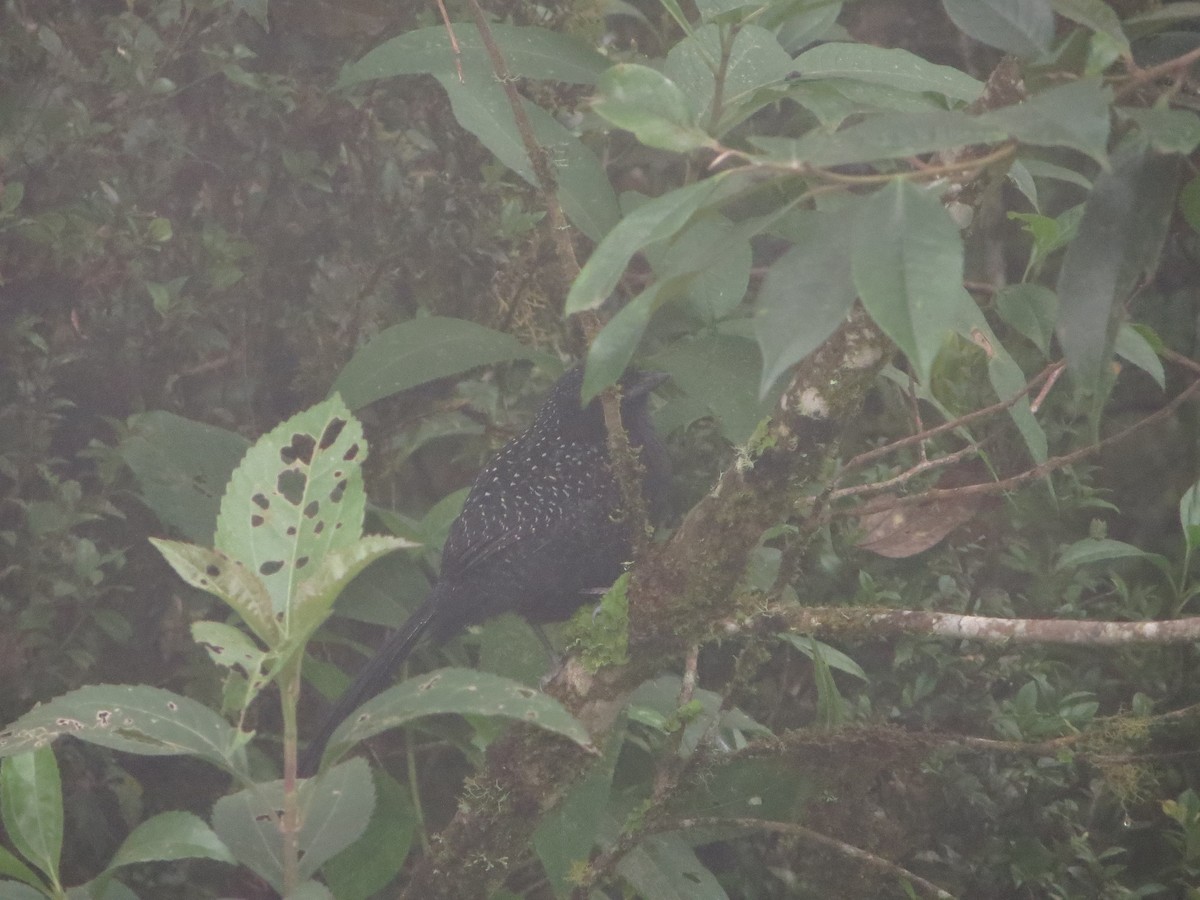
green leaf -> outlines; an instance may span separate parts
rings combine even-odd
[[[299,786],[300,832],[298,838],[301,854],[299,875],[307,880],[322,864],[352,844],[363,834],[374,808],[374,789],[366,760],[356,758],[336,766],[319,777],[302,781]],[[212,820],[216,834],[241,862],[279,890],[283,889],[282,836],[277,813],[283,809],[283,781],[273,781],[221,798],[214,806]]]
[[[935,92],[952,99],[970,103],[981,95],[984,85],[958,69],[931,63],[905,50],[880,48],[865,44],[831,43],[816,46],[795,58],[794,67],[804,80],[838,77],[899,88],[914,92]]]
[[[668,53],[663,68],[664,75],[686,95],[686,107],[695,118],[719,135],[731,125],[746,117],[741,107],[758,88],[783,82],[795,67],[791,57],[781,46],[773,33],[757,25],[745,24],[734,35],[722,72],[721,110],[718,120],[714,122],[712,105],[716,94],[715,68],[722,55],[721,47],[723,28],[709,23],[674,45]]]
[[[979,121],[1003,130],[1022,143],[1040,146],[1059,146],[1077,150],[1107,166],[1107,148],[1110,131],[1110,108],[1113,93],[1097,78],[1082,78],[1037,94],[1021,103],[1000,108],[981,115]]]
[[[870,679],[860,665],[846,654],[823,642],[817,641],[809,636],[791,633],[784,633],[779,635],[797,650],[811,659],[815,659],[818,653],[828,668],[837,670],[853,676],[869,684]]]
[[[369,451],[360,424],[336,395],[283,422],[255,442],[233,474],[221,505],[215,541],[216,548],[241,563],[264,582],[270,595],[274,615],[284,637],[293,633],[292,616],[298,611],[293,602],[305,582],[318,577],[327,554],[354,546],[361,534],[365,503],[361,466]]]
[[[615,193],[598,158],[587,146],[541,107],[523,100],[523,106],[536,140],[547,152],[556,180],[558,199],[567,218],[594,241],[599,241],[620,217]],[[493,81],[467,87],[460,84],[456,77],[445,75],[438,78],[449,97],[456,121],[479,139],[499,160],[531,185],[539,186],[515,121],[508,97],[501,85]]]
[[[121,866],[138,863],[196,858],[215,860],[231,864],[235,863],[234,856],[204,821],[194,814],[180,811],[169,811],[157,815],[143,822],[128,835],[110,861],[108,869],[112,870]]]
[[[934,358],[950,333],[968,332],[980,316],[977,308],[962,286],[963,250],[958,230],[937,199],[906,181],[895,181],[865,200],[860,207],[852,251],[853,280],[864,306],[882,330],[900,347],[912,364],[919,380],[927,385]]]
[[[1101,0],[1052,0],[1054,12],[1070,20],[1083,25],[1093,31],[1106,35],[1113,43],[1120,54],[1127,55],[1130,51],[1129,41],[1123,30],[1119,17],[1109,4]]]
[[[649,321],[663,301],[665,282],[660,281],[653,284],[619,310],[605,325],[589,346],[581,397],[582,403],[587,403],[609,385],[616,383],[636,352]]]
[[[674,240],[649,247],[644,253],[658,277],[663,279],[690,273],[698,275],[690,282],[686,295],[674,305],[707,325],[725,317],[738,307],[745,295],[749,282],[753,257],[749,237],[726,217],[719,214],[706,214],[695,218]]]
[[[692,215],[714,197],[727,176],[723,173],[672,191],[645,203],[618,223],[604,238],[583,267],[568,295],[564,312],[569,315],[595,308],[604,302],[620,280],[629,261],[635,253],[652,243],[672,236],[683,228]]]
[[[251,630],[270,648],[278,648],[283,636],[268,589],[262,580],[243,563],[219,551],[180,542],[151,538],[151,542],[184,581],[221,599],[241,616]]]
[[[215,664],[227,668],[239,668],[252,681],[259,678],[267,656],[245,633],[233,626],[217,622],[199,621],[192,623],[190,631],[194,640],[203,647]]]
[[[446,668],[407,680],[388,689],[363,705],[340,725],[330,738],[325,758],[336,759],[357,743],[367,738],[425,716],[443,714],[493,716],[521,721],[564,736],[586,748],[592,747],[585,729],[554,699],[524,685],[486,673],[463,669]]]
[[[1183,216],[1194,232],[1200,233],[1200,175],[1188,181],[1179,194],[1178,205]]]
[[[93,685],[81,688],[39,705],[0,732],[0,756],[6,757],[44,746],[63,734],[112,749],[142,755],[194,755],[235,774],[245,774],[246,766],[243,745],[249,736],[241,734],[210,709],[189,698],[149,686]]]
[[[1056,569],[1060,571],[1070,569],[1097,562],[1105,562],[1121,559],[1151,556],[1146,551],[1127,543],[1118,540],[1086,538],[1071,545],[1064,549],[1057,562]]]
[[[42,900],[51,895],[42,890],[37,890],[25,884],[4,880],[0,880],[0,899],[5,900]],[[68,898],[73,899],[68,892]]]
[[[38,889],[32,896],[42,898],[44,884],[37,874],[2,845],[0,845],[0,876],[7,876],[18,879],[26,884]],[[13,891],[17,886],[5,880],[0,882],[4,887],[0,889],[4,891]]]
[[[761,362],[753,341],[731,335],[711,332],[675,341],[647,361],[648,368],[669,372],[673,382],[691,397],[702,401],[716,418],[726,439],[736,445],[745,444],[761,419],[770,413],[770,403],[750,401],[758,384]]]
[[[1040,285],[1029,283],[1005,286],[995,296],[996,311],[1005,322],[1035,344],[1044,356],[1048,356],[1053,332],[1057,318],[1058,299],[1054,292]]]
[[[1144,134],[1151,147],[1160,152],[1190,155],[1200,143],[1200,118],[1194,111],[1161,107],[1146,108],[1122,107],[1117,110],[1119,116],[1133,121]]]
[[[1178,158],[1155,155],[1138,145],[1126,144],[1113,156],[1112,171],[1101,173],[1086,204],[1078,235],[1065,252],[1057,284],[1060,307],[1059,337],[1069,368],[1081,386],[1100,385],[1127,296],[1144,274],[1153,270],[1171,217],[1179,175]]]
[[[465,320],[442,317],[425,317],[402,322],[381,332],[353,356],[336,379],[333,390],[340,394],[351,409],[358,409],[374,401],[428,382],[487,365],[521,359],[556,362],[535,349],[523,345],[512,336]]]
[[[696,125],[695,116],[687,98],[675,83],[658,71],[637,64],[618,64],[607,70],[598,85],[598,96],[592,106],[596,113],[618,127],[632,132],[646,146],[679,152],[688,152],[711,143],[708,135]]]
[[[797,232],[789,235],[794,245],[769,268],[759,290],[753,323],[763,362],[758,392],[760,401],[787,369],[796,364],[824,342],[842,322],[857,296],[851,274],[850,253],[853,217],[852,207],[836,213],[798,212],[788,219],[799,228]]]
[[[299,583],[293,601],[290,642],[293,647],[303,644],[328,616],[335,600],[346,585],[371,563],[399,549],[418,547],[416,543],[401,538],[388,536],[366,536],[350,546],[335,550],[325,555],[316,571]]]
[[[941,151],[973,144],[983,144],[1003,141],[1009,136],[1006,129],[985,119],[958,111],[931,110],[924,112],[882,113],[833,133],[814,129],[799,139],[750,136],[750,142],[768,152],[772,161],[794,166],[805,164],[820,166],[842,165],[905,157],[925,153]]]
[[[365,900],[385,888],[402,866],[411,846],[418,822],[417,813],[409,797],[408,789],[382,770],[374,770],[373,775],[376,803],[366,830],[359,839],[325,863],[321,873],[338,900]]]
[[[1114,341],[1114,353],[1150,375],[1161,389],[1165,389],[1165,374],[1161,360],[1153,347],[1146,337],[1130,324],[1124,323],[1119,328]]]
[[[1021,57],[1035,57],[1048,50],[1054,35],[1054,19],[1049,0],[943,0],[943,7],[954,24],[967,35],[981,42]]]
[[[540,28],[491,24],[491,30],[512,76],[592,85],[610,64],[608,59],[579,38]],[[457,78],[456,58],[445,27],[439,25],[408,32],[385,42],[342,70],[337,87],[344,88],[366,80],[424,73]],[[492,66],[476,27],[469,23],[456,23],[454,28],[461,55],[460,59],[469,90],[494,81]]]
[[[617,872],[631,885],[638,896],[655,898],[655,900],[727,900],[728,896],[715,878],[696,857],[694,852],[681,836],[674,834],[659,834],[644,839],[617,864]]]
[[[249,445],[243,437],[227,430],[197,422],[167,412],[155,411],[132,416],[128,421],[128,430],[116,450],[137,479],[142,500],[166,526],[176,529],[187,539],[207,545],[212,541],[220,500],[230,476]]]
[[[1184,494],[1180,501],[1179,510],[1179,518],[1189,552],[1193,552],[1200,544],[1200,481],[1192,485]]]
[[[63,831],[62,787],[59,770],[52,750],[46,745],[32,751],[8,756],[0,762],[0,812],[6,833],[14,846],[24,857],[44,873],[51,885],[58,887]]]

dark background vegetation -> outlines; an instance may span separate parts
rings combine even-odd
[[[144,682],[217,703],[220,677],[187,634],[188,622],[212,614],[208,601],[183,586],[145,540],[165,530],[145,506],[117,448],[132,414],[161,409],[253,437],[322,397],[353,352],[386,326],[427,313],[471,319],[555,352],[575,346],[552,290],[553,247],[538,223],[537,196],[457,125],[442,91],[424,76],[329,90],[340,67],[389,36],[438,22],[432,3],[263,1],[133,2],[7,1],[0,32],[0,480],[0,722],[85,682]],[[1132,752],[1115,747],[1077,760],[1069,751],[913,750],[909,756],[865,742],[858,781],[836,785],[854,803],[809,804],[805,824],[922,872],[966,897],[1194,897],[1200,873],[1197,743],[1195,719]],[[1181,560],[1177,501],[1198,474],[1195,406],[1184,406],[1170,419],[1054,477],[1054,492],[1028,490],[990,503],[939,547],[912,559],[884,560],[855,547],[855,525],[839,520],[813,538],[795,593],[808,605],[878,605],[1016,616],[1140,620],[1188,614],[1142,562],[1106,572],[1056,567],[1058,552],[1090,531]],[[908,638],[843,647],[872,679],[839,681],[851,723],[1030,743],[1078,733],[1117,713],[1184,710],[1200,702],[1196,648],[1012,648]],[[374,503],[418,517],[467,481],[491,451],[524,425],[546,381],[518,366],[433,384],[375,404],[362,413],[372,447],[367,490]],[[165,808],[206,812],[227,786],[198,763],[127,757],[80,744],[60,744],[69,816],[64,872],[69,884],[92,877],[135,823]],[[732,897],[895,897],[838,856],[783,836],[722,836],[697,852]],[[811,725],[817,704],[812,665],[794,646],[764,645],[753,678],[735,677],[740,646],[712,646],[701,659],[702,680],[777,733]],[[935,2],[850,3],[840,21],[860,40],[896,46],[985,78],[1000,55],[962,37]],[[1159,269],[1131,305],[1177,352],[1194,356],[1199,295],[1197,234],[1181,219],[1172,226]],[[488,12],[507,22],[548,26],[660,56],[671,26],[656,6],[639,4],[653,27],[629,17],[605,20],[602,3],[489,2]],[[671,435],[678,514],[700,497],[733,454],[712,421],[679,415]],[[462,734],[449,727],[418,735],[428,828],[452,815],[460,779],[473,764]],[[209,863],[141,871],[129,881],[144,896],[252,896],[252,882]],[[678,162],[621,136],[604,150],[614,184],[653,195],[679,183]],[[881,385],[846,445],[847,455],[910,427],[898,390]],[[1105,415],[1109,430],[1163,404],[1164,393],[1136,372],[1120,382]],[[1076,412],[1050,403],[1043,420],[1055,447],[1083,434]],[[621,773],[631,786],[651,766],[656,736],[627,745]],[[532,861],[510,887],[529,896],[548,896]],[[540,101],[569,114],[587,93],[566,88]],[[992,239],[1020,245],[1020,231],[1001,221]],[[351,666],[356,654],[332,645],[318,655]],[[340,633],[370,643],[373,629],[350,622]],[[1163,802],[1193,803],[1173,822]],[[449,652],[470,658],[470,637]],[[961,408],[979,404],[964,385]],[[277,726],[265,706],[261,730]]]

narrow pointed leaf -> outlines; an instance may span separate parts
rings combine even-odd
[[[143,822],[128,835],[110,861],[109,870],[135,863],[196,858],[210,859],[232,864],[236,862],[234,856],[204,821],[194,814],[181,811],[169,811],[157,815]]]

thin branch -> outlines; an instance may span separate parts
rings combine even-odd
[[[724,818],[718,817],[691,817],[663,824],[662,830],[677,830],[697,828],[727,828],[734,827],[785,834],[819,846],[851,859],[886,876],[904,879],[927,896],[943,900],[954,900],[954,895],[899,865],[855,846],[833,838],[796,823],[741,817]]]
[[[1005,493],[1098,452],[1133,435],[1148,426],[1168,416],[1181,405],[1200,391],[1200,381],[1196,381],[1160,409],[1106,438],[1071,453],[1049,459],[1045,462],[1017,475],[1002,480],[946,489],[934,489],[901,498],[884,498],[849,509],[830,511],[827,516],[858,516],[944,500],[959,500],[964,497]]]
[[[802,607],[789,605],[771,607],[745,621],[728,620],[723,624],[721,637],[742,633],[777,632],[780,625],[795,633],[844,637],[851,633],[874,637],[923,636],[970,640],[986,643],[1041,643],[1088,646],[1164,645],[1190,643],[1200,640],[1200,617],[1137,622],[1046,619],[1012,619],[915,610],[857,607]]]

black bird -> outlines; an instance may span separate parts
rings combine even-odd
[[[459,517],[452,523],[442,554],[441,575],[425,601],[388,639],[334,704],[299,760],[302,777],[315,772],[330,735],[346,716],[380,690],[424,634],[437,646],[470,625],[512,611],[534,624],[566,619],[588,599],[588,590],[610,586],[632,555],[629,524],[620,514],[620,490],[610,466],[602,407],[598,398],[581,407],[582,367],[575,367],[557,380],[530,427],[503,447],[474,480]],[[629,373],[621,380],[622,422],[643,466],[643,494],[652,520],[662,517],[670,468],[664,448],[653,427],[648,410],[648,394],[667,377],[660,373]]]

